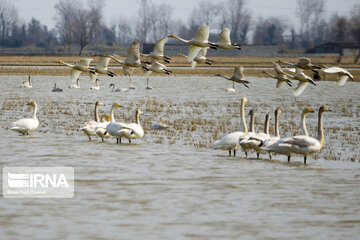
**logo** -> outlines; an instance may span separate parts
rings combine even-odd
[[[68,167],[5,167],[3,170],[3,196],[6,198],[72,198],[74,195],[74,168]]]

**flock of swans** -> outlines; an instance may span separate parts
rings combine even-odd
[[[231,150],[235,157],[236,151],[240,146],[247,156],[249,150],[255,151],[258,158],[260,153],[268,152],[271,159],[271,152],[288,156],[288,162],[292,154],[299,154],[304,156],[304,164],[307,156],[320,150],[324,143],[324,137],[322,121],[322,114],[330,110],[325,107],[319,107],[318,134],[317,138],[310,137],[306,129],[305,116],[314,110],[308,108],[304,109],[301,120],[303,135],[281,138],[279,132],[278,119],[281,112],[280,108],[275,110],[275,136],[269,135],[270,114],[266,115],[265,127],[264,132],[255,132],[254,125],[254,110],[250,110],[250,129],[247,128],[244,109],[248,99],[244,97],[241,104],[242,131],[233,132],[226,135],[220,140],[215,142],[213,149],[228,150],[231,157]],[[108,68],[109,61],[113,60],[122,66],[124,75],[129,76],[130,84],[129,88],[116,88],[112,82],[109,87],[112,92],[126,92],[136,87],[132,85],[132,75],[135,68],[143,69],[148,75],[152,72],[167,74],[172,72],[158,60],[169,64],[172,59],[164,54],[164,46],[169,39],[165,37],[156,43],[153,52],[146,54],[140,53],[139,41],[135,40],[128,49],[126,60],[120,60],[113,55],[102,56],[96,66],[90,66],[92,59],[81,59],[77,64],[70,64],[60,60],[58,62],[71,68],[71,84],[68,88],[80,88],[79,77],[82,72],[88,73],[91,81],[96,84],[89,89],[96,90],[100,89],[98,74],[114,77],[115,73]],[[298,81],[298,85],[293,91],[294,96],[299,96],[309,84],[317,85],[314,80],[320,80],[320,73],[334,74],[338,75],[337,85],[343,86],[348,78],[353,79],[352,75],[343,68],[312,65],[310,58],[301,57],[298,63],[291,63],[280,60],[273,63],[275,75],[263,70],[263,74],[277,80],[276,88],[280,88],[285,84],[292,88],[292,80]],[[116,102],[112,104],[109,114],[100,118],[98,112],[98,107],[104,104],[98,100],[95,105],[95,119],[84,123],[81,129],[89,138],[97,136],[103,140],[113,135],[120,144],[122,138],[128,139],[130,144],[132,139],[142,138],[144,134],[140,121],[141,109],[135,109],[135,123],[128,123],[116,122],[114,118],[114,110],[121,106]],[[211,65],[214,61],[206,57],[207,49],[242,49],[239,45],[230,41],[230,29],[226,28],[219,34],[219,39],[216,43],[208,41],[210,27],[204,24],[200,28],[195,37],[189,41],[172,34],[167,37],[176,39],[189,45],[188,55],[177,54],[186,58],[194,69],[197,63],[203,63]],[[10,129],[26,135],[38,128],[39,122],[36,116],[38,104],[34,101],[27,104],[34,108],[32,117],[15,121]],[[216,76],[221,77],[233,82],[233,87],[226,91],[235,91],[235,83],[239,83],[249,88],[250,81],[245,79],[243,66],[236,66],[233,76],[229,77],[218,74]],[[20,87],[29,88],[33,87],[30,75],[28,81],[23,82]],[[151,129],[165,129],[169,127],[160,122]],[[55,82],[52,92],[62,92]],[[306,75],[304,70],[309,70],[313,72],[313,77]],[[140,56],[150,58],[151,62],[140,60]],[[293,67],[284,69],[279,64],[285,64]],[[147,89],[152,90],[147,77]],[[284,70],[295,73],[294,76]]]

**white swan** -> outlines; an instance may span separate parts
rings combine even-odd
[[[95,116],[95,120],[93,121],[89,121],[84,123],[80,129],[82,131],[87,135],[90,141],[91,141],[91,136],[96,136],[96,134],[95,129],[97,125],[100,121],[99,120],[98,107],[104,105],[103,102],[99,101],[96,101],[95,106],[94,114]]]
[[[106,129],[106,133],[110,134],[110,135],[115,137],[117,141],[117,143],[121,143],[121,140],[122,134],[120,131],[123,127],[125,124],[123,123],[115,122],[114,113],[114,109],[122,106],[119,103],[115,102],[114,102],[111,107],[110,110],[110,123],[107,124]]]
[[[107,125],[110,123],[110,115],[108,114],[104,115],[106,116],[102,116],[102,121],[97,124],[95,128],[95,132],[97,136],[99,136],[104,142],[104,138],[108,138],[110,135],[106,130]]]
[[[337,85],[342,86],[345,84],[348,79],[354,80],[353,79],[353,75],[351,74],[346,70],[342,68],[338,67],[331,67],[327,68],[318,70],[317,69],[313,69],[314,74],[313,78],[316,80],[321,80],[319,72],[321,72],[327,74],[337,74],[338,76]]]
[[[68,86],[68,88],[80,88],[80,79],[79,76],[76,80],[76,83]]]
[[[140,55],[142,56],[149,57],[155,60],[162,60],[167,63],[170,63],[171,58],[167,56],[164,55],[164,46],[168,40],[168,39],[169,38],[165,37],[156,42],[154,48],[153,52],[152,52],[149,54],[145,54],[141,53]]]
[[[72,68],[71,73],[71,81],[72,85],[68,87],[71,88],[80,88],[78,87],[71,87],[74,86],[79,85],[77,84],[77,80],[82,72],[86,72],[90,73],[95,74],[95,71],[91,69],[89,65],[90,63],[93,59],[81,59],[79,62],[74,65],[58,60],[57,63],[60,63]]]
[[[93,81],[95,80],[97,75],[99,74],[103,74],[108,76],[113,77],[116,75],[112,70],[108,69],[108,65],[110,61],[110,57],[108,56],[102,56],[99,61],[97,65],[95,66],[91,66],[90,69],[94,71],[92,72],[96,72],[94,73],[96,74],[90,73],[90,77],[92,80]]]
[[[304,57],[300,57],[299,60],[299,62],[295,63],[293,63],[281,60],[277,61],[280,63],[282,63],[293,66],[297,68],[303,69],[304,70],[321,69],[321,67],[316,65],[313,65],[311,62],[310,58]]]
[[[22,83],[19,87],[22,88],[32,88],[32,85],[31,76],[28,76],[28,80],[23,82]]]
[[[136,139],[141,138],[144,136],[144,132],[142,127],[140,123],[140,116],[142,113],[143,112],[139,109],[136,109],[135,114],[136,123],[125,124],[123,125],[121,130],[119,132],[121,136],[129,140],[129,143],[131,143],[131,139]]]
[[[209,26],[205,24],[203,24],[198,31],[196,35],[193,39],[189,40],[186,40],[177,36],[173,34],[172,34],[167,37],[175,38],[189,45],[188,57],[187,61],[191,63],[201,49],[202,48],[209,48],[216,49],[217,45],[217,44],[208,41],[209,33]]]
[[[191,63],[191,68],[194,69],[195,69],[197,63],[201,64],[205,64],[210,65],[215,62],[213,60],[206,57],[207,51],[208,48],[202,48]],[[189,57],[183,54],[179,53],[178,56],[181,56],[187,58]]]
[[[63,89],[57,87],[57,83],[55,83],[54,88],[50,91],[55,92],[63,92]]]
[[[36,129],[39,125],[39,121],[36,116],[38,108],[37,103],[34,101],[26,104],[34,108],[32,117],[30,118],[22,119],[15,121],[17,122],[12,123],[12,128],[11,126],[10,130],[16,131],[23,134],[23,135],[28,134]]]
[[[298,96],[301,95],[309,83],[310,83],[316,86],[316,84],[311,77],[307,76],[304,72],[304,70],[299,68],[295,68],[295,76],[292,77],[292,79],[297,80],[299,81],[298,85],[293,91],[294,96]]]
[[[125,76],[129,76],[130,80],[130,85],[129,89],[135,89],[135,86],[132,85],[132,75],[134,68],[142,68],[146,70],[148,70],[145,63],[140,62],[140,55],[139,48],[140,50],[139,40],[134,40],[132,44],[129,46],[127,54],[127,58],[125,60],[121,61],[113,56],[114,55],[106,55],[106,57],[110,57],[121,65],[123,66],[123,71],[125,75]]]
[[[228,150],[229,152],[229,156],[231,156],[231,152],[232,150],[235,157],[236,155],[236,151],[239,146],[239,141],[240,137],[248,132],[245,116],[245,105],[248,100],[246,97],[243,97],[241,101],[241,118],[242,130],[244,131],[239,131],[233,132],[224,136],[220,140],[216,141],[212,147],[214,149]]]
[[[158,123],[152,125],[151,128],[151,129],[156,130],[163,130],[168,129],[169,126],[166,124],[162,122],[161,117],[160,120]]]
[[[109,86],[109,88],[112,87],[111,92],[127,92],[130,90],[126,88],[122,88],[118,89],[120,88],[115,88],[115,84],[113,83],[112,82]]]
[[[147,69],[153,72],[159,73],[163,73],[168,75],[173,72],[169,70],[168,70],[166,66],[165,65],[158,62],[155,62],[151,63],[151,65],[147,65]]]
[[[222,76],[224,75],[218,74],[214,76],[217,76],[222,77],[228,80],[238,83],[242,83],[245,87],[249,88],[250,87],[246,84],[249,84],[250,82],[244,79],[244,77],[243,70],[244,70],[242,66],[240,67],[235,67],[234,69],[234,73],[232,77]]]
[[[99,80],[100,79],[96,78],[95,83],[95,85],[89,88],[92,90],[99,90],[100,88],[99,84]]]
[[[224,28],[219,35],[219,41],[216,43],[218,48],[225,49],[236,49],[241,50],[241,49],[240,45],[233,43],[231,43],[230,34],[231,30],[228,28]]]
[[[277,81],[276,88],[279,88],[285,84],[285,83],[291,87],[292,87],[291,81],[290,81],[288,77],[292,78],[293,76],[290,75],[283,71],[278,63],[274,62],[273,61],[274,70],[276,71],[276,75],[273,75],[265,71],[262,72],[273,78],[278,80]]]
[[[292,156],[293,152],[289,146],[285,144],[284,143],[285,140],[290,138],[280,138],[280,134],[279,136],[276,140],[276,137],[269,142],[266,142],[265,140],[263,150],[264,150],[270,153],[273,152],[284,155],[288,156],[288,162],[290,162],[291,154]],[[312,113],[313,111],[311,108],[307,107],[303,109],[301,117],[301,122],[302,132],[304,136],[308,136],[308,132],[306,126],[306,116],[308,113]],[[278,131],[278,126],[277,129]],[[278,132],[277,135],[279,134]]]

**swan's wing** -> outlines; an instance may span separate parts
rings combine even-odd
[[[196,61],[192,61],[191,65],[191,69],[195,69],[197,62]]]
[[[231,44],[230,33],[230,29],[228,28],[224,28],[220,34],[219,35],[219,42],[222,43],[227,44]]]
[[[348,76],[349,78],[353,79],[353,76],[346,70],[342,68],[338,67],[329,67],[331,68],[322,69],[323,72],[333,74],[337,73],[342,74],[344,74]]]
[[[289,144],[293,146],[296,146],[300,148],[305,148],[313,145],[314,141],[314,139],[310,137],[304,136],[295,136],[290,138],[289,138],[284,141],[283,143],[285,144]]]
[[[276,86],[276,88],[279,88],[283,86],[286,82],[281,80],[278,80]]]
[[[139,49],[140,47],[139,40],[136,39],[130,46],[128,49],[127,59],[129,60],[136,61],[140,59],[140,54]]]
[[[291,72],[296,73],[296,69],[294,68],[287,68],[285,69]]]
[[[97,73],[93,74],[94,73],[89,72],[89,76],[91,81],[94,83],[95,83],[96,79],[98,74]]]
[[[337,85],[342,86],[345,84],[349,77],[346,75],[340,75],[338,80],[337,83],[336,81]]]
[[[243,79],[244,75],[243,74],[244,69],[241,65],[241,67],[235,67],[234,69],[234,73],[233,77],[241,79]]]
[[[307,82],[299,82],[298,86],[293,91],[294,96],[298,96],[301,95],[309,83]]]
[[[110,60],[110,57],[101,57],[99,63],[97,65],[98,67],[103,68],[107,68],[108,65]]]
[[[77,69],[72,69],[71,72],[71,83],[76,84],[76,81],[79,76],[81,72],[82,71],[75,70]]]
[[[188,58],[187,60],[188,62],[192,62],[194,60],[196,56],[202,48],[200,47],[196,47],[198,46],[191,45],[189,48],[188,54]]]
[[[166,36],[165,38],[163,38],[156,42],[153,52],[154,55],[162,56],[163,55],[164,47],[165,43],[169,40],[168,39]]]
[[[285,73],[277,62],[274,62],[273,67],[274,65],[274,69],[277,73],[278,74],[285,74]]]
[[[158,62],[154,62],[153,64],[156,68],[161,69],[166,69],[167,68],[166,65],[163,64]]]
[[[124,75],[128,76],[132,75],[134,68],[133,67],[123,66],[123,71]]]
[[[205,58],[207,53],[207,49],[209,48],[204,47],[206,48],[201,48],[201,49],[197,55],[197,57],[201,58]]]
[[[203,24],[200,28],[195,37],[194,36],[194,40],[195,40],[199,41],[204,42],[208,41],[209,33],[209,26],[205,24]]]
[[[90,62],[94,59],[81,59],[78,64],[78,66],[87,67],[89,67]]]
[[[297,74],[301,74],[305,71],[303,69],[299,68],[297,68],[296,66],[295,71],[296,76]]]

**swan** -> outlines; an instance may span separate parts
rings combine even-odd
[[[18,120],[16,122],[12,123],[12,128],[11,126],[10,130],[16,131],[23,134],[23,135],[27,134],[28,136],[30,131],[31,132],[35,130],[39,125],[39,121],[36,116],[38,108],[37,103],[34,101],[26,104],[29,106],[30,106],[34,108],[32,117]]]
[[[231,30],[228,28],[224,28],[219,35],[219,41],[216,43],[218,48],[225,49],[234,49],[241,50],[241,49],[240,45],[232,43],[231,44],[230,34]]]
[[[279,63],[283,63],[289,65],[305,70],[321,69],[321,67],[316,65],[313,65],[311,62],[310,58],[304,57],[300,57],[299,62],[295,63],[293,63],[281,60],[278,60]]]
[[[99,84],[99,80],[100,79],[96,78],[95,83],[95,85],[89,88],[92,90],[99,90],[100,88]]]
[[[205,64],[210,65],[215,62],[213,60],[206,57],[207,51],[208,48],[202,48],[191,63],[191,68],[194,69],[195,69],[197,63],[201,64]],[[187,58],[189,57],[183,54],[179,53],[178,56],[181,56]]]
[[[115,75],[115,73],[109,69],[108,70],[108,66],[110,59],[110,57],[106,56],[102,56],[96,66],[92,66],[88,67],[94,72],[90,72],[89,74],[92,81],[94,83],[98,74],[103,74],[112,77],[116,76]]]
[[[254,138],[256,137],[256,133],[254,131],[254,125],[255,121],[254,114],[254,109],[250,110],[248,115],[250,115],[250,127],[249,131],[241,136],[239,140],[239,143],[242,148],[242,150],[245,152],[246,158],[248,154],[247,153],[251,148],[250,143],[249,145],[248,141],[250,138]]]
[[[94,114],[95,116],[95,120],[93,121],[89,121],[84,123],[80,129],[82,131],[87,135],[90,141],[91,141],[91,136],[96,136],[95,128],[98,123],[99,123],[99,119],[98,108],[99,106],[103,106],[104,105],[103,102],[99,101],[96,101],[95,106]]]
[[[110,57],[111,58],[117,62],[122,66],[123,66],[123,71],[125,75],[125,76],[129,76],[130,80],[130,85],[129,89],[135,89],[135,86],[132,85],[132,75],[134,68],[142,68],[148,71],[146,64],[141,62],[140,59],[140,54],[139,49],[140,47],[139,40],[135,39],[128,49],[127,56],[126,60],[121,61],[114,56],[112,55],[106,55],[106,57]]]
[[[168,129],[169,126],[167,124],[163,123],[162,122],[161,117],[160,120],[158,123],[152,125],[151,128],[151,129],[156,130],[163,130]]]
[[[234,69],[234,73],[232,77],[227,77],[220,74],[214,75],[217,76],[222,77],[226,79],[234,82],[241,83],[246,87],[248,88],[250,87],[246,84],[249,84],[250,82],[244,79],[244,77],[243,70],[244,70],[242,66],[240,67],[235,67]]]
[[[55,83],[54,88],[50,91],[55,92],[63,92],[63,89],[57,87],[57,83]]]
[[[111,86],[112,88],[111,92],[127,92],[130,90],[126,88],[122,88],[118,89],[120,88],[115,89],[115,85],[116,84],[112,83],[109,85],[109,89]]]
[[[342,68],[338,67],[331,67],[327,68],[318,70],[317,69],[313,69],[314,74],[313,78],[316,80],[321,80],[319,72],[322,72],[326,74],[337,74],[338,76],[337,85],[342,86],[345,84],[348,79],[354,80],[353,79],[353,75],[351,74],[346,70]]]
[[[257,153],[257,157],[259,160],[260,153],[262,149],[262,143],[268,139],[270,138],[269,129],[269,123],[271,118],[269,114],[266,114],[264,132],[260,133],[255,133],[254,136],[249,138],[246,142],[247,145]]]
[[[114,102],[111,107],[110,110],[110,123],[107,124],[105,134],[109,134],[112,136],[116,137],[117,143],[121,143],[121,141],[122,133],[119,131],[127,124],[123,123],[115,122],[114,113],[114,109],[122,106],[119,103],[115,102]]]
[[[87,72],[93,74],[95,74],[95,71],[91,69],[89,65],[90,63],[93,59],[81,59],[79,62],[74,65],[70,64],[60,60],[57,61],[57,63],[60,63],[72,68],[71,73],[71,81],[72,85],[68,87],[71,88],[80,88],[78,83],[77,81],[82,71],[83,72]],[[77,85],[79,87],[74,87],[72,86],[76,86]],[[76,83],[76,85],[74,84]]]
[[[307,155],[311,155],[311,154],[319,151],[322,149],[324,142],[324,135],[323,124],[322,115],[324,112],[331,111],[326,107],[322,106],[319,108],[318,117],[318,134],[317,138],[315,138],[303,135],[299,136],[294,136],[289,138],[283,139],[282,143],[280,143],[288,148],[289,148],[292,153],[294,153],[299,154],[304,156],[304,164],[306,164],[307,159]],[[289,162],[290,158],[288,158]]]
[[[149,84],[149,78],[147,78],[147,83],[146,90],[152,90],[152,88]]]
[[[229,156],[231,156],[231,152],[232,150],[235,158],[236,154],[236,151],[239,146],[239,141],[240,137],[248,132],[245,116],[245,105],[248,100],[246,97],[243,97],[241,101],[241,118],[242,130],[244,131],[238,131],[230,133],[221,138],[220,140],[216,141],[212,147],[214,149],[228,150],[229,152]]]
[[[76,80],[76,83],[69,86],[67,87],[70,88],[80,88],[80,82],[79,84],[80,79],[79,76]]]
[[[159,73],[163,73],[168,75],[173,72],[169,70],[168,70],[166,66],[165,65],[158,62],[154,62],[150,65],[147,65],[147,69],[153,72]]]
[[[273,152],[285,155],[289,156],[288,157],[288,162],[290,162],[291,155],[293,152],[290,148],[289,146],[284,144],[284,141],[290,138],[280,138],[280,136],[278,132],[276,133],[278,136],[277,138],[273,138],[270,142],[264,142],[263,150],[264,150],[270,153]],[[309,136],[306,126],[306,116],[308,113],[312,113],[313,111],[310,107],[305,107],[302,112],[301,119],[301,124],[303,136]],[[278,130],[278,125],[276,130],[277,132]]]
[[[310,83],[316,86],[316,84],[311,77],[307,76],[304,72],[304,70],[299,68],[295,68],[295,76],[292,77],[292,79],[297,80],[299,81],[298,85],[293,91],[294,96],[298,96],[301,95],[309,83]]]
[[[22,83],[19,87],[22,88],[32,88],[32,85],[31,76],[28,76],[28,80],[23,82]]]
[[[264,142],[263,140],[262,146],[264,150],[264,147],[267,147],[273,144],[280,139],[279,126],[279,116],[281,113],[280,107],[275,110],[275,126],[274,130],[275,132],[275,136],[271,136],[267,139]],[[269,154],[269,158],[272,159],[271,152],[273,152],[269,150],[267,151]]]
[[[108,138],[110,135],[106,130],[107,125],[110,123],[110,115],[108,114],[104,115],[106,116],[102,116],[101,122],[97,123],[96,127],[95,128],[95,132],[97,136],[99,136],[104,142],[104,138]]]
[[[177,36],[177,35],[172,34],[167,37],[169,37],[177,39],[189,45],[188,56],[187,61],[191,63],[201,49],[202,48],[209,48],[216,49],[217,45],[217,44],[208,41],[209,33],[209,26],[205,24],[203,24],[198,31],[194,38],[190,40],[186,40]]]
[[[135,114],[136,123],[125,124],[123,125],[121,130],[119,132],[121,136],[129,140],[129,143],[131,143],[131,139],[136,139],[141,138],[144,136],[144,132],[142,127],[140,123],[140,116],[142,113],[143,112],[139,109],[136,109]]]
[[[292,76],[283,71],[278,63],[274,62],[273,61],[274,70],[276,71],[276,75],[273,75],[265,71],[262,72],[273,78],[278,80],[277,81],[276,88],[279,88],[285,84],[285,83],[291,87],[292,87],[291,81],[287,78],[289,77],[292,78]]]
[[[152,52],[149,54],[145,54],[141,53],[140,55],[142,56],[149,57],[155,60],[162,60],[167,63],[170,63],[171,58],[167,56],[164,55],[164,46],[168,40],[168,39],[169,38],[165,37],[156,42],[154,48],[153,52]]]

